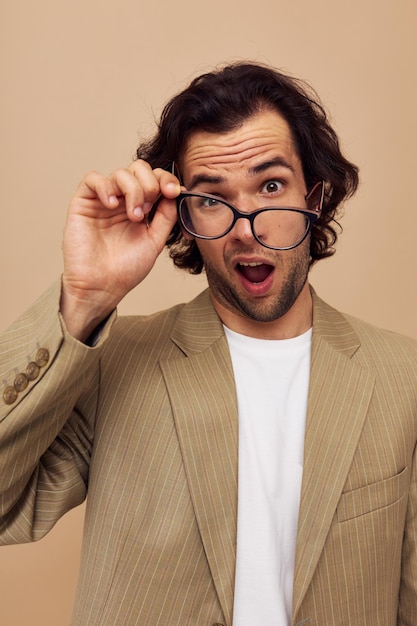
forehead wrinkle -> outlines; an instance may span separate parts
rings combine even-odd
[[[259,144],[246,146],[241,144],[248,143],[240,141],[230,145],[209,144],[198,146],[187,151],[184,158],[191,163],[196,164],[194,163],[210,166],[211,164],[216,165],[226,163],[235,162],[236,157],[239,156],[239,160],[247,160],[259,152]]]
[[[207,176],[212,180],[202,180],[202,182],[222,183],[221,179],[228,178],[230,166],[232,168],[231,173],[239,166],[242,174],[251,177],[266,170],[270,167],[286,167],[291,173],[296,173],[300,164],[300,158],[294,143],[291,131],[286,121],[275,112],[267,112],[260,115],[255,116],[234,131],[217,134],[204,131],[198,131],[190,135],[187,142],[181,159],[184,175],[189,174],[193,178],[200,175]]]
[[[278,143],[282,145],[284,150],[294,154],[295,149],[291,137],[285,133],[277,132],[271,134],[271,129],[266,129],[262,132],[257,129],[251,129],[246,132],[247,137],[243,137],[239,135],[234,138],[228,134],[222,135],[213,135],[207,132],[207,137],[199,138],[197,134],[191,137],[184,152],[184,156],[186,160],[195,161],[208,156],[218,161],[224,158],[227,160],[232,159],[239,154],[246,154],[245,158],[249,158],[261,149],[267,150],[272,147],[276,148]],[[196,143],[193,139],[197,139]]]
[[[281,167],[289,170],[290,172],[295,173],[295,168],[288,160],[280,156],[278,156],[266,160],[252,166],[247,170],[246,175],[250,177],[254,177],[261,173],[265,172],[272,168]],[[192,177],[189,187],[190,190],[201,184],[221,184],[227,181],[224,176],[217,174],[199,173]]]
[[[210,159],[209,163],[205,160],[200,164],[196,156],[196,162],[191,162],[190,164],[204,167],[205,172],[198,172],[193,175],[188,186],[189,191],[200,184],[221,184],[226,182],[226,177],[215,169],[219,166],[227,168],[228,163],[235,164],[236,162],[235,155],[231,155],[226,158],[222,155],[216,155]],[[252,178],[262,173],[274,168],[285,168],[294,175],[296,172],[296,167],[288,158],[279,155],[268,157],[263,161],[250,165],[244,173],[246,177]],[[244,157],[239,159],[240,164],[244,162],[258,156],[258,149],[254,148],[249,154]],[[213,167],[215,171],[210,172]]]
[[[208,170],[236,165],[237,162],[242,165],[253,160],[258,160],[264,158],[260,162],[251,164],[247,168],[246,175],[252,177],[274,167],[284,167],[294,174],[296,162],[299,160],[297,153],[293,150],[284,150],[283,154],[276,154],[280,151],[275,142],[271,141],[267,144],[261,145],[257,144],[238,150],[228,149],[227,151],[219,153],[217,146],[203,146],[185,155],[183,163],[187,170],[190,167],[202,167],[206,170]],[[213,183],[215,184],[224,182],[225,178],[218,172],[204,174],[200,171],[200,175],[205,178],[202,182]],[[197,172],[193,179],[200,176]],[[269,155],[264,154],[269,151]]]

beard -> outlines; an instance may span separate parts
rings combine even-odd
[[[280,255],[287,255],[293,253],[287,264],[284,260],[281,264],[282,272],[281,281],[281,287],[278,293],[273,296],[260,297],[252,299],[240,291],[225,274],[220,272],[209,262],[203,257],[207,279],[211,291],[216,300],[228,309],[239,313],[245,317],[257,322],[273,322],[284,316],[292,307],[300,294],[308,278],[310,260],[309,245],[304,242],[301,246],[291,251],[282,251]],[[275,273],[280,271],[276,264],[276,258],[274,258]]]

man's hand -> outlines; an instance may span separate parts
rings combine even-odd
[[[95,172],[88,173],[81,182],[69,208],[63,243],[64,265],[61,305],[61,312],[70,333],[78,339],[85,340],[99,323],[106,318],[128,292],[141,282],[149,273],[162,250],[177,218],[175,200],[181,189],[178,179],[173,175],[161,169],[152,170],[148,163],[140,160],[133,163],[129,168],[117,170],[107,177]],[[162,196],[151,223],[147,225],[147,216],[153,205]]]

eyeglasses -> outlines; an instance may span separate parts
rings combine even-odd
[[[201,193],[183,192],[177,197],[177,205],[179,220],[185,231],[194,237],[206,240],[213,240],[218,239],[226,235],[232,230],[238,219],[246,219],[250,222],[252,233],[257,242],[268,248],[276,250],[288,250],[299,246],[305,239],[310,231],[313,224],[321,215],[324,193],[324,180],[317,183],[305,197],[306,208],[284,207],[264,207],[249,213],[243,213],[231,204],[222,199],[210,194]]]

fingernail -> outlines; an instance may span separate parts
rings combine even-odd
[[[143,207],[135,207],[133,211],[133,215],[137,218],[142,219],[144,216],[144,212],[142,208]]]
[[[108,197],[110,198],[108,199],[110,204],[115,205],[118,203],[118,200],[116,196],[112,195]]]
[[[179,194],[181,190],[180,186],[178,184],[173,182],[169,182],[166,186],[166,190],[170,192]]]

